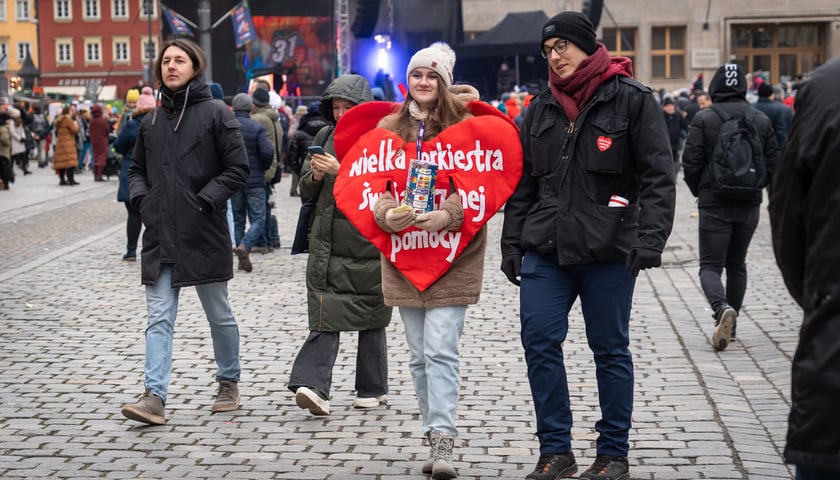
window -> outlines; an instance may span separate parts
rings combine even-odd
[[[16,20],[21,21],[28,21],[30,18],[30,0],[16,0]]]
[[[1,42],[3,43],[0,43],[0,66],[2,66],[1,70],[6,70],[7,68],[8,63],[7,50],[7,46],[5,42]]]
[[[776,83],[812,71],[816,66],[825,61],[826,41],[825,23],[795,23],[775,24],[744,24],[734,25],[731,30],[731,47],[733,62],[741,66],[746,74],[759,71],[768,72],[770,81]]]
[[[112,0],[112,18],[117,19],[128,19],[128,11],[127,0]]]
[[[142,18],[146,18],[151,15],[152,18],[156,17],[156,0],[141,0],[140,5],[141,3],[141,9],[140,14]]]
[[[17,62],[22,63],[26,58],[27,54],[31,54],[31,44],[28,42],[18,42],[17,47]]]
[[[0,0],[0,21],[5,21],[6,19],[6,1],[4,0]]]
[[[100,13],[99,0],[83,0],[83,19],[94,19],[98,20],[100,17]]]
[[[149,42],[148,37],[144,37],[142,41],[144,63],[155,60],[157,52],[157,41],[153,38],[151,42]]]
[[[101,47],[101,37],[97,37],[91,38],[89,37],[84,39],[85,51],[85,65],[96,64],[102,64]]]
[[[72,20],[71,0],[54,0],[54,16],[55,20],[68,21]]]
[[[652,76],[655,78],[674,79],[680,79],[685,78],[686,62],[686,27],[653,27],[651,43],[652,47],[651,51],[652,57]]]
[[[612,56],[623,56],[629,58],[635,69],[636,43],[637,29],[626,27],[624,28],[603,28],[602,36],[604,44]]]
[[[114,37],[112,41],[113,41],[113,58],[115,63],[121,63],[125,64],[130,63],[130,52],[129,47],[130,43],[128,37]]]
[[[73,65],[72,46],[72,39],[68,39],[56,39],[56,56],[58,65]]]

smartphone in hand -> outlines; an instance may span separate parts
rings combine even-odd
[[[310,155],[313,155],[318,154],[322,155],[325,153],[323,147],[324,146],[317,145],[313,145],[308,147],[308,151]]]

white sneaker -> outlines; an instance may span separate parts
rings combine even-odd
[[[318,416],[325,416],[330,414],[329,401],[320,397],[316,392],[309,388],[305,387],[299,387],[296,391],[296,403],[300,408],[309,410],[311,414]]]
[[[356,408],[366,409],[373,408],[377,407],[381,405],[387,405],[387,396],[385,395],[374,397],[356,397],[353,402],[353,407]]]

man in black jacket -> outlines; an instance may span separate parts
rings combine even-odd
[[[763,82],[758,89],[758,99],[754,107],[763,112],[770,120],[776,137],[778,148],[781,150],[784,146],[793,115],[793,110],[779,101],[775,101],[774,88],[767,82]]]
[[[240,378],[239,331],[229,303],[227,281],[233,277],[230,235],[225,212],[228,198],[243,185],[248,177],[249,165],[238,122],[223,104],[213,101],[210,90],[203,77],[207,62],[204,54],[198,45],[188,39],[177,38],[165,41],[155,62],[155,75],[160,84],[161,105],[142,119],[129,172],[130,203],[140,211],[145,230],[143,236],[141,260],[141,281],[146,287],[147,314],[144,392],[137,403],[123,405],[121,412],[127,418],[149,424],[165,424],[165,406],[172,364],[174,329],[181,287],[194,286],[210,325],[218,388],[212,410],[218,412],[238,409],[240,397],[238,383]]]
[[[583,13],[566,11],[550,19],[543,28],[540,49],[549,63],[549,88],[532,99],[520,131],[524,159],[522,179],[506,205],[501,244],[502,270],[511,282],[520,286],[521,334],[536,413],[540,455],[535,469],[526,479],[545,480],[569,477],[578,470],[571,448],[572,416],[562,349],[568,330],[568,312],[580,296],[589,347],[593,350],[602,418],[597,423],[596,460],[579,478],[605,480],[625,480],[629,478],[628,456],[634,385],[632,358],[629,348],[629,324],[635,280],[639,271],[661,265],[661,254],[672,227],[675,202],[675,175],[671,149],[661,109],[649,88],[631,79],[630,60],[623,57],[611,58],[604,45],[597,42],[593,26]]]
[[[710,166],[718,136],[724,121],[716,109],[735,118],[745,116],[748,109],[752,109],[755,115],[754,124],[759,136],[767,171],[772,174],[778,153],[775,136],[769,120],[764,114],[750,106],[745,99],[747,88],[746,78],[737,64],[725,64],[719,68],[711,80],[709,90],[714,106],[698,112],[691,125],[683,154],[684,178],[693,195],[698,198],[699,220],[699,273],[701,286],[713,312],[715,326],[712,343],[715,350],[723,351],[735,337],[737,316],[743,304],[747,282],[746,256],[750,242],[759,220],[759,211],[763,196],[760,189],[743,199],[726,198],[715,191]],[[724,287],[721,276],[726,268],[726,286]]]
[[[840,98],[835,93],[837,79],[840,75],[840,58],[835,58],[816,70],[796,96],[796,113],[787,143],[773,180],[769,209],[776,259],[788,289],[795,300],[805,312],[792,370],[792,404],[784,456],[786,461],[797,465],[797,480],[820,480],[840,478],[840,419],[835,410],[840,400],[840,350],[836,347],[840,341],[840,251],[837,247],[837,240],[840,235],[840,218],[836,213],[840,207],[840,138],[837,134],[840,129]]]

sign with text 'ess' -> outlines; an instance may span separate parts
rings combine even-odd
[[[459,195],[465,214],[462,227],[457,231],[428,232],[413,226],[399,233],[386,233],[376,224],[373,214],[373,206],[390,184],[392,193],[399,203],[405,195],[407,174],[411,161],[417,158],[416,143],[407,143],[390,131],[375,127],[381,118],[399,108],[386,102],[369,102],[353,108],[342,117],[336,129],[335,146],[341,165],[334,189],[334,194],[337,206],[361,233],[378,248],[391,263],[419,290],[425,290],[447,271],[477,233],[511,196],[522,175],[522,151],[517,129],[510,119],[493,107],[477,101],[468,104],[474,117],[446,129],[434,139],[423,143],[422,160],[435,163],[438,167],[433,202],[439,207],[450,193]]]

